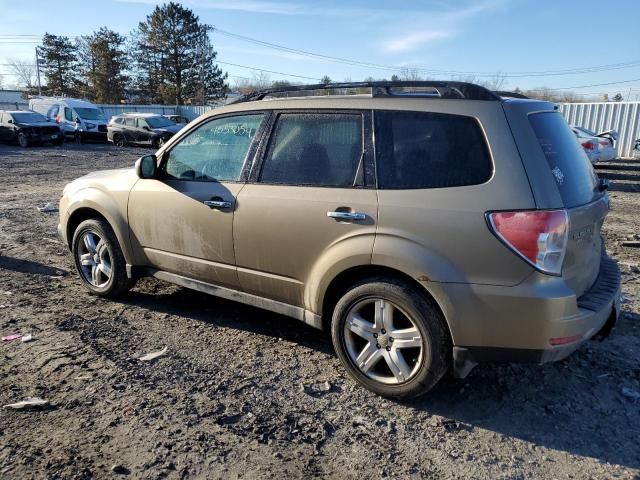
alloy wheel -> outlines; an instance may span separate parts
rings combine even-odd
[[[94,287],[101,288],[107,285],[112,275],[111,258],[106,244],[102,238],[94,231],[87,230],[83,232],[79,241],[76,255],[80,266],[81,273],[85,280]]]
[[[390,301],[380,298],[370,298],[357,302],[348,312],[343,331],[347,353],[352,363],[368,378],[387,384],[399,384],[407,382],[416,375],[423,361],[424,355],[424,346],[422,336],[415,321],[402,309]]]

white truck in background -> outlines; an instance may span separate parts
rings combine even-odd
[[[29,100],[29,109],[35,111],[58,123],[65,137],[71,137],[80,142],[88,140],[107,142],[107,119],[101,109],[94,104],[86,100],[61,97],[34,97]]]

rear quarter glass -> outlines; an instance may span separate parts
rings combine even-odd
[[[597,177],[587,156],[563,117],[559,112],[542,112],[529,114],[529,120],[544,154],[549,168],[555,179],[560,194],[565,207],[570,208],[592,202],[597,196]]]

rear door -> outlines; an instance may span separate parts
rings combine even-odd
[[[234,241],[240,286],[246,291],[297,306],[304,306],[303,291],[315,268],[324,271],[339,264],[342,259],[339,252],[362,264],[370,262],[377,222],[377,198],[373,179],[370,112],[354,111],[314,111],[277,112],[268,143],[263,149],[261,166],[252,172],[251,180],[239,194],[234,226]]]
[[[550,103],[525,102],[520,106],[511,108],[507,103],[505,107],[529,177],[538,208],[564,208],[568,211],[570,228],[562,275],[578,296],[590,288],[598,276],[603,248],[601,229],[608,210],[608,197],[600,187],[600,182],[585,152],[575,140],[575,136],[563,117]]]

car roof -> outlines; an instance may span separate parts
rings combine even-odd
[[[140,118],[157,117],[162,116],[162,115],[155,113],[132,112],[131,112],[126,112],[119,114],[113,116],[115,117],[129,117]]]

